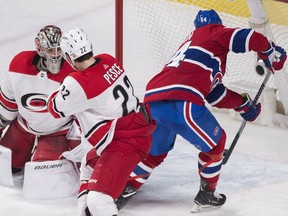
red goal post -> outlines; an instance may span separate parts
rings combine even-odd
[[[136,95],[141,99],[143,98],[146,85],[150,78],[157,74],[166,63],[186,37],[194,28],[193,23],[195,16],[199,9],[215,9],[219,14],[225,26],[232,27],[252,27],[266,35],[288,51],[288,0],[197,0],[115,0],[116,4],[116,56],[123,64],[134,86]],[[231,53],[228,58],[227,71],[223,81],[228,87],[256,93],[264,78],[255,72],[255,67],[257,64],[257,57],[255,53],[238,54],[236,59],[235,54]],[[281,114],[288,114],[288,83],[287,79],[288,67],[286,62],[286,66],[282,72],[271,78],[266,86],[276,93],[277,102],[280,101],[283,108]]]

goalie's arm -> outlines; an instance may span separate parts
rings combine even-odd
[[[18,114],[18,106],[16,101],[15,96],[14,88],[12,87],[11,80],[12,78],[9,73],[8,73],[3,80],[0,89],[0,105],[1,103],[0,110],[0,117],[4,125],[8,125],[5,122],[13,121],[11,120],[15,119]]]

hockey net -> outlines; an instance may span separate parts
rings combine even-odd
[[[247,0],[115,0],[121,3],[118,7],[116,14],[116,20],[118,24],[117,46],[116,57],[123,61],[124,66],[134,86],[136,95],[142,100],[147,82],[156,74],[160,71],[187,36],[194,29],[193,22],[197,12],[201,9],[216,9],[226,27],[255,27],[255,30],[260,31],[275,42],[278,45],[288,50],[288,0],[252,0],[252,4],[258,1],[263,7],[263,12],[254,7],[254,11],[251,11],[251,5],[249,5]],[[257,63],[257,55],[253,52],[244,54],[229,54],[226,74],[223,81],[227,86],[244,89],[250,92],[256,92],[265,77],[256,73],[255,67]],[[287,90],[285,80],[288,73],[288,67],[286,66],[283,71],[284,77],[279,78],[277,83],[273,75],[266,86],[276,92],[277,101],[287,100],[284,96],[278,93],[279,85],[284,86],[284,91]],[[266,24],[251,26],[251,16],[256,16],[256,23],[263,19]],[[119,13],[123,8],[123,22]],[[121,31],[123,31],[123,37],[121,37]]]

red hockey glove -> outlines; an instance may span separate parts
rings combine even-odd
[[[270,42],[270,48],[267,50],[263,52],[259,52],[258,55],[259,58],[262,59],[265,65],[268,69],[270,69],[269,71],[273,73],[273,69],[277,70],[281,70],[282,69],[287,58],[286,52],[285,51],[282,47],[278,46],[277,46],[272,42]]]
[[[243,93],[245,94],[242,94],[243,102],[241,106],[234,108],[235,111],[239,112],[243,119],[247,121],[253,121],[257,118],[261,111],[261,103],[258,103],[254,106],[250,97],[247,93]]]

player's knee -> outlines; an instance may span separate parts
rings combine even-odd
[[[209,151],[207,152],[201,152],[199,153],[199,157],[202,161],[207,162],[216,162],[222,160],[223,156],[223,154],[225,146],[226,138],[226,134],[224,130],[223,129],[222,135],[219,141],[216,146]]]
[[[226,140],[226,134],[224,130],[222,130],[222,135],[219,141],[215,147],[208,152],[207,153],[211,155],[222,155],[224,151]]]
[[[91,191],[88,193],[87,200],[87,205],[89,209],[93,216],[105,216],[118,215],[118,211],[115,203],[112,197],[103,193],[95,191]]]

